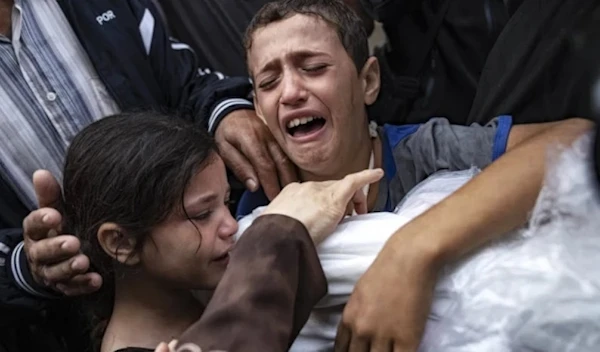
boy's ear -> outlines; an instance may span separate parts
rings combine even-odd
[[[101,247],[107,254],[120,263],[127,265],[137,265],[140,261],[140,256],[136,249],[137,240],[127,235],[125,231],[121,227],[114,223],[104,223],[99,227],[97,234],[97,238]]]
[[[363,86],[364,101],[366,105],[372,105],[376,100],[380,91],[380,87],[381,83],[380,78],[380,68],[379,63],[376,57],[372,56],[366,62],[361,71],[360,76]]]

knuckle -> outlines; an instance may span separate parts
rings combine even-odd
[[[276,164],[270,159],[264,159],[260,164],[257,171],[260,173],[276,173]]]
[[[220,138],[216,133],[215,135],[215,143],[220,153],[229,154],[228,145],[230,143],[226,142],[223,138]]]
[[[266,136],[263,137],[268,138],[270,135],[270,133],[266,133],[264,132],[268,132],[267,126],[258,118],[251,118],[249,119],[245,119],[249,122],[246,124],[254,130],[254,131],[259,133]]]
[[[274,154],[273,159],[276,163],[281,164],[291,164],[291,162],[290,160],[285,154],[281,153],[275,153],[275,156]]]
[[[33,240],[35,237],[34,230],[32,225],[26,221],[25,221],[23,225],[23,234],[24,240],[29,241],[33,241]]]
[[[34,244],[28,245],[26,240],[24,247],[25,254],[30,264],[35,265],[39,262],[40,255],[38,247]]]
[[[75,261],[75,259],[73,259],[66,262],[59,264],[59,272],[61,277],[63,278],[67,278],[71,276],[72,276],[73,272],[72,268],[71,270],[72,265]]]
[[[64,264],[69,264],[67,263],[61,263],[51,267],[47,267],[46,272],[46,279],[52,282],[55,282],[63,280],[65,278],[69,277],[70,271],[69,266]]]
[[[49,271],[47,267],[42,265],[43,266],[36,266],[35,269],[32,269],[35,273],[40,279],[40,280],[48,285],[53,281],[49,274]]]
[[[372,325],[374,325],[369,323],[365,320],[363,319],[359,319],[353,322],[352,328],[353,334],[360,338],[365,338],[369,337],[373,335],[373,330]]]
[[[259,165],[262,166],[273,166],[274,162],[273,158],[269,152],[265,149],[263,148],[259,148],[261,149],[257,149],[255,154],[254,157]]]
[[[236,125],[238,124],[238,122],[235,117],[235,116],[231,115],[221,121],[217,128],[215,132],[215,136],[228,134],[226,133],[230,131],[230,130],[234,130]]]
[[[253,147],[256,143],[257,137],[255,133],[253,133],[246,128],[241,128],[231,132],[229,137],[235,144],[241,148],[246,147]]]
[[[253,169],[242,162],[232,161],[231,161],[227,163],[229,167],[240,180],[244,180],[250,177],[251,177]]]
[[[350,301],[347,304],[344,310],[344,317],[349,321],[347,322],[352,322],[356,320],[363,315],[361,309],[361,305],[357,303],[355,297],[351,297]]]
[[[355,315],[354,312],[349,310],[348,307],[344,310],[341,320],[343,325],[348,327],[352,327],[354,324],[355,319]]]
[[[39,213],[40,215],[40,211],[39,209],[31,212],[24,218],[22,223],[24,231],[24,234],[26,234],[31,230],[32,224],[38,221]]]

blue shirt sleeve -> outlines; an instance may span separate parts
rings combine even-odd
[[[270,203],[262,188],[261,188],[255,192],[245,191],[240,199],[237,209],[236,214],[236,219],[238,220],[245,216],[250,214],[255,209],[259,207],[267,205]]]
[[[506,151],[508,140],[512,126],[512,116],[508,115],[502,115],[497,118],[497,124],[496,133],[494,138],[492,156],[492,161],[496,160],[503,155]]]

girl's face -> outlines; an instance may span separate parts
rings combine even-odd
[[[183,196],[183,204],[185,211],[176,211],[161,224],[155,227],[149,237],[145,240],[140,253],[141,264],[147,273],[169,287],[185,289],[214,289],[220,280],[229,262],[229,254],[234,244],[234,235],[239,227],[228,209],[230,190],[226,175],[225,166],[221,158],[216,154],[207,166],[191,178]]]

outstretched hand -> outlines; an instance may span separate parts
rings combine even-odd
[[[317,244],[331,234],[347,212],[349,207],[353,209],[359,214],[367,213],[367,200],[362,188],[366,185],[379,181],[383,175],[383,169],[366,170],[346,176],[341,180],[335,181],[292,183],[285,187],[282,191],[269,205],[261,215],[282,214],[296,219],[304,224],[313,240]]]

